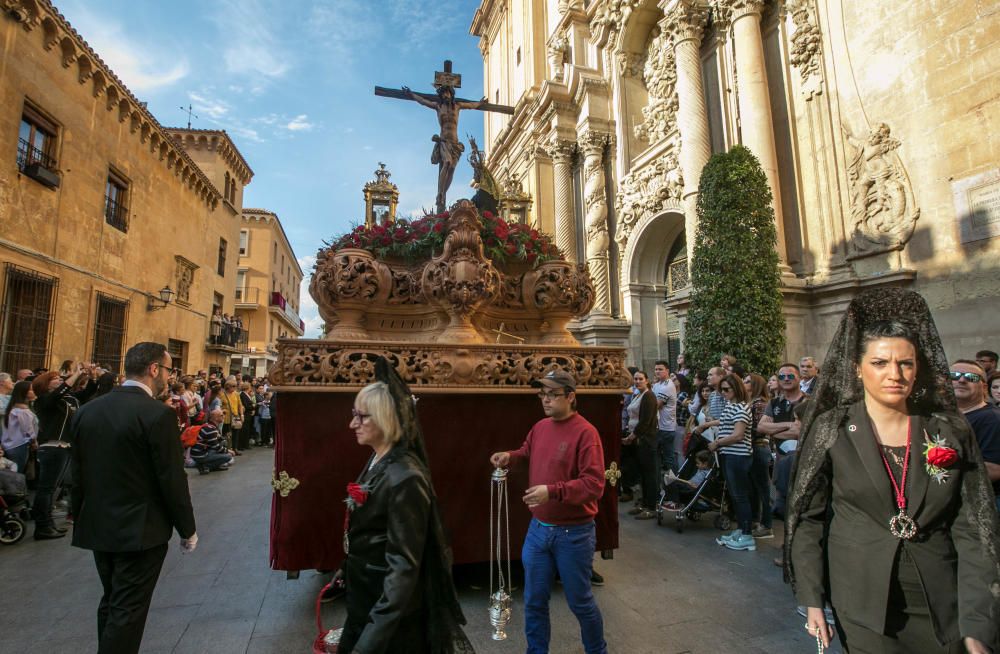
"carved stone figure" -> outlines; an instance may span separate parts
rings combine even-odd
[[[679,210],[684,183],[678,160],[678,148],[676,143],[665,156],[638,170],[632,172],[624,178],[621,190],[616,199],[616,215],[618,220],[616,241],[619,245],[619,251],[623,254],[628,240],[635,227],[643,218],[660,212],[672,205]]]
[[[635,78],[642,76],[646,61],[647,53],[639,53],[623,51],[618,51],[616,55],[619,73],[624,77]]]
[[[651,143],[657,142],[665,138],[677,128],[677,118],[678,100],[676,88],[677,78],[674,49],[668,33],[658,31],[650,44],[643,70],[643,76],[649,96],[649,104],[641,110],[644,118],[643,124],[635,127],[636,136]]]
[[[915,205],[912,191],[897,151],[901,142],[890,136],[891,130],[886,123],[877,123],[864,138],[855,137],[845,127],[844,132],[850,147],[848,167],[853,228],[852,242],[858,253],[867,253],[901,248],[910,238],[920,211]]]
[[[595,307],[599,312],[610,313],[610,297],[608,253],[610,242],[607,220],[608,213],[603,155],[605,146],[609,139],[608,135],[589,131],[581,137],[579,142],[584,154],[584,195],[587,262],[594,282],[596,296]]]
[[[569,49],[569,43],[565,35],[558,34],[549,41],[547,48],[547,55],[552,79],[557,82],[562,82],[564,75],[564,66]]]
[[[795,29],[791,37],[790,62],[799,70],[803,95],[807,101],[822,92],[822,75],[820,69],[822,40],[816,16],[813,0],[789,0],[785,6],[791,14]]]
[[[182,304],[190,303],[190,292],[194,279],[194,273],[198,266],[182,257],[174,256],[177,264],[176,273],[176,280],[177,292],[176,301]]]

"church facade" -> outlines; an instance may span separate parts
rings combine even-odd
[[[859,3],[819,0],[481,0],[470,29],[479,38],[484,62],[484,92],[491,102],[515,105],[514,116],[491,114],[484,119],[488,164],[503,185],[508,206],[527,207],[513,216],[552,232],[568,257],[588,264],[598,289],[596,309],[575,330],[583,342],[622,342],[638,366],[679,354],[683,344],[700,172],[711,155],[743,143],[759,158],[772,190],[786,313],[786,357],[822,356],[848,301],[863,289],[885,285],[905,286],[923,294],[931,306],[950,357],[956,358],[997,343],[995,327],[1000,289],[1000,73],[1000,9],[958,0]]]

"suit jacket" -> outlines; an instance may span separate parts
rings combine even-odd
[[[195,531],[195,523],[183,459],[176,414],[162,402],[155,400],[139,387],[119,387],[81,407],[75,414],[72,424],[73,437],[72,462],[75,483],[72,498],[74,516],[73,545],[87,549],[110,552],[140,551],[168,542],[175,529],[182,538],[189,538]]]
[[[894,559],[900,546],[906,547],[918,571],[938,641],[944,645],[967,635],[992,645],[997,631],[996,617],[991,617],[991,584],[998,584],[996,567],[976,527],[970,503],[962,496],[963,475],[985,475],[972,432],[960,417],[947,414],[911,417],[910,456],[906,493],[907,513],[918,523],[918,536],[904,544],[890,533],[888,523],[898,511],[892,488],[863,402],[857,402],[849,410],[816,480],[818,487],[800,522],[790,551],[797,578],[797,599],[804,606],[821,607],[827,598],[842,618],[883,634],[885,624]],[[958,453],[958,459],[941,482],[932,479],[925,468],[924,435],[939,436]]]

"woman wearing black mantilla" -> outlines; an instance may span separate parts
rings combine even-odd
[[[866,292],[851,303],[831,345],[813,405],[804,421],[797,465],[791,485],[785,547],[786,573],[800,604],[807,606],[807,630],[828,645],[833,633],[823,614],[824,604],[832,604],[836,617],[836,629],[848,653],[987,653],[996,648],[1000,618],[1000,561],[998,557],[998,519],[991,489],[975,437],[956,408],[946,357],[927,305],[918,294],[896,288]]]
[[[337,653],[376,654],[402,652],[444,654],[474,651],[460,626],[465,623],[451,575],[451,556],[444,535],[412,394],[383,357],[376,362],[376,378],[380,380],[363,388],[356,397],[351,424],[360,445],[371,446],[373,453],[357,481],[348,486],[348,514],[344,533],[347,618]]]

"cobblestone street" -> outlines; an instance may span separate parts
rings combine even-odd
[[[604,616],[609,651],[623,653],[814,652],[789,589],[781,581],[779,569],[772,564],[781,539],[766,541],[753,553],[725,551],[714,543],[718,532],[707,519],[691,525],[683,532],[626,517],[622,522],[621,546],[611,561],[594,560],[607,585],[594,590]],[[182,556],[175,535],[153,601],[141,651],[151,653],[308,653],[315,631],[313,605],[325,578],[311,571],[303,571],[299,580],[286,580],[284,572],[269,571],[267,563],[270,500],[271,450],[250,450],[231,471],[202,476],[188,473],[201,540],[195,553]],[[96,650],[96,607],[102,592],[90,553],[70,546],[70,538],[35,543],[29,533],[20,544],[0,549],[0,577],[3,581],[3,651],[20,654],[62,651],[87,652]],[[476,587],[479,570],[460,573],[460,588],[468,623],[467,631],[480,653],[524,652],[523,623],[519,589],[507,642],[492,642],[485,607],[486,591]],[[557,588],[553,595],[553,653],[582,653],[576,623]],[[326,625],[339,624],[343,616],[342,601],[323,607]]]

